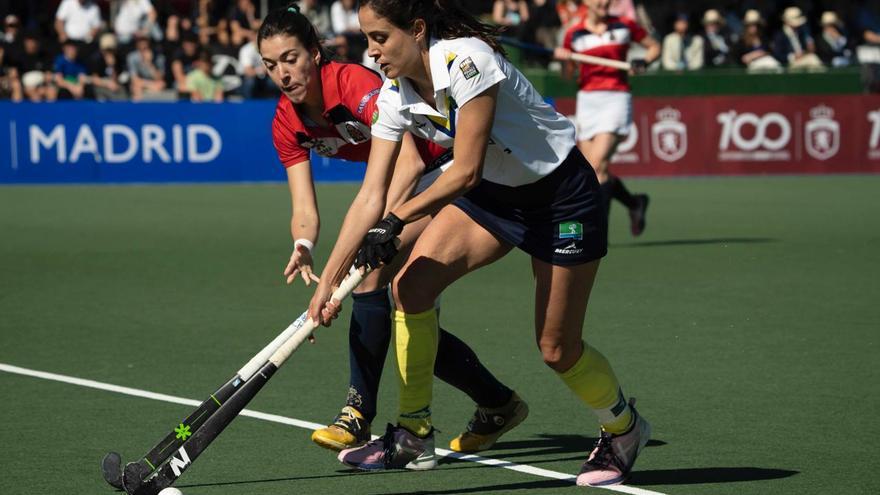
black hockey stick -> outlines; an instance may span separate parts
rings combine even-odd
[[[138,466],[131,468],[132,472],[144,473],[144,478],[157,469],[165,460],[179,449],[189,437],[195,433],[244,383],[248,381],[277,349],[298,330],[302,327],[307,319],[307,312],[303,314],[257,354],[226,383],[212,394],[193,411],[188,417],[178,424],[158,443],[145,455],[137,461],[128,465],[136,464]],[[102,461],[102,472],[106,482],[117,489],[124,489],[122,477],[122,459],[119,453],[109,452]]]
[[[253,398],[277,370],[315,329],[316,323],[309,319],[301,316],[293,326],[301,319],[305,320],[288,336],[261,365],[258,371],[240,386],[214,413],[207,417],[199,429],[169,457],[154,469],[139,462],[128,463],[123,471],[122,482],[124,490],[130,495],[156,495],[160,491],[174,483],[192,463],[242,410]],[[355,269],[333,294],[332,298],[340,301],[347,297],[362,280],[364,276]]]

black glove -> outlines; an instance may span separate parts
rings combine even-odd
[[[355,267],[360,268],[366,266],[372,269],[377,269],[382,263],[387,264],[397,253],[397,248],[394,243],[397,237],[402,231],[405,223],[392,213],[387,216],[368,231],[358,252],[355,262]]]
[[[646,60],[642,59],[633,59],[630,63],[632,72],[636,74],[640,74],[644,73],[647,69],[647,64]]]

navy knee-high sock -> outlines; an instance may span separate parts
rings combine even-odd
[[[486,368],[482,364],[472,349],[455,336],[441,328],[439,339],[438,351],[435,363],[434,374],[445,382],[464,392],[480,406],[493,408],[502,406],[508,402],[513,394],[512,390],[503,384]]]
[[[632,209],[638,205],[636,200],[629,191],[619,177],[610,175],[608,181],[611,185],[611,191],[613,198],[618,200],[628,208]]]
[[[350,386],[346,404],[356,408],[362,413],[367,421],[371,423],[376,415],[377,394],[391,335],[391,308],[386,287],[369,293],[353,294],[353,300],[349,336],[350,372]]]
[[[607,181],[600,184],[599,188],[601,194],[602,200],[605,206],[606,211],[610,216],[610,208],[612,200],[614,196],[614,182],[610,175]]]

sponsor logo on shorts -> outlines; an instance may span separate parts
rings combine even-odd
[[[570,239],[583,240],[583,225],[579,222],[571,221],[569,222],[564,222],[559,224],[559,239]]]
[[[468,57],[462,61],[459,66],[463,74],[466,79],[470,79],[480,74],[476,66],[471,57]]]
[[[563,248],[558,248],[554,250],[555,254],[570,255],[575,255],[583,253],[583,248],[578,248],[575,242],[573,242]]]

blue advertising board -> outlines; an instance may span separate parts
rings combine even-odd
[[[276,102],[267,100],[217,104],[171,103],[107,103],[85,102],[26,103],[0,102],[0,123],[5,123],[5,129],[0,130],[0,183],[13,184],[40,183],[140,183],[285,181],[285,174],[272,143],[271,128]],[[361,181],[366,166],[312,155],[313,176],[319,181]]]

